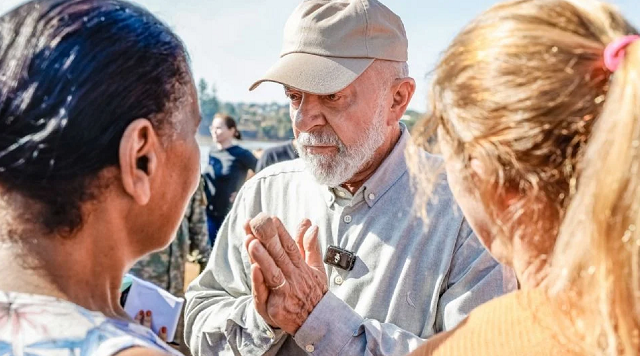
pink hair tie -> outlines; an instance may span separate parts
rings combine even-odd
[[[638,40],[640,40],[640,36],[636,35],[629,35],[620,38],[614,41],[607,45],[604,52],[604,63],[606,68],[611,72],[615,72],[618,68],[625,56],[625,49],[631,44]]]

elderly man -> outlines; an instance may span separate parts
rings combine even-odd
[[[261,81],[281,82],[290,101],[290,112],[300,159],[268,167],[245,184],[220,231],[207,268],[187,291],[187,337],[194,355],[403,355],[437,332],[455,327],[474,307],[514,287],[516,281],[486,253],[455,206],[452,195],[443,184],[427,207],[431,223],[427,225],[412,211],[413,199],[404,153],[411,136],[399,122],[415,90],[415,81],[407,76],[407,39],[401,19],[376,0],[309,0],[301,3],[286,23],[282,57]]]

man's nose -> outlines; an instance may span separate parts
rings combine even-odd
[[[299,107],[292,112],[294,118],[293,123],[296,129],[301,132],[310,132],[314,127],[326,125],[326,121],[322,109],[321,96],[310,94],[304,94]]]

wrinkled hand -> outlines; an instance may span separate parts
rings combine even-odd
[[[245,245],[252,262],[251,274],[255,307],[257,311],[269,325],[280,328],[293,336],[328,290],[327,278],[318,241],[318,227],[311,227],[310,221],[306,219],[299,225],[295,242],[291,237],[280,220],[261,213],[245,225],[245,230],[248,236]]]

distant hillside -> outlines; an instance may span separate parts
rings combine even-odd
[[[289,105],[284,103],[257,104],[255,103],[238,103],[220,102],[217,98],[215,87],[209,86],[205,80],[201,79],[198,86],[200,104],[202,115],[202,122],[199,129],[199,133],[204,136],[210,135],[209,128],[214,115],[219,112],[230,115],[235,118],[238,123],[238,127],[242,133],[243,138],[261,140],[277,140],[282,141],[293,137],[293,133],[289,113]],[[411,129],[418,119],[423,115],[419,112],[408,110],[403,118],[403,122]]]

